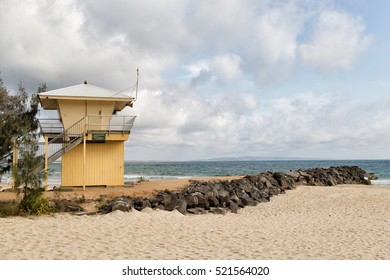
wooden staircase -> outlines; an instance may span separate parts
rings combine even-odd
[[[61,133],[57,135],[53,135],[48,143],[49,153],[47,160],[48,160],[47,164],[53,163],[55,161],[59,158],[64,154],[68,152],[78,145],[83,142],[84,132],[84,118],[83,118],[77,122],[67,129]],[[45,168],[45,152],[39,156],[43,159],[31,173],[36,174],[41,171]]]

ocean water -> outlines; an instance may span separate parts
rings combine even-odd
[[[320,167],[325,168],[333,166],[357,166],[369,172],[375,173],[380,178],[372,182],[373,185],[385,185],[390,186],[390,160],[284,160],[277,160],[273,161],[196,161],[174,162],[125,162],[125,170],[124,179],[126,182],[139,180],[141,178],[148,180],[154,180],[198,177],[253,174],[269,171],[274,172],[285,172],[291,170],[303,169],[303,170]],[[61,163],[56,162],[50,165],[49,184],[54,185],[60,185],[61,181]],[[5,174],[2,179],[2,183],[8,181],[10,175]]]

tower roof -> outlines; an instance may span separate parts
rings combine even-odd
[[[54,110],[57,109],[57,100],[63,99],[72,100],[87,100],[108,101],[115,102],[115,110],[122,110],[125,106],[133,104],[134,98],[129,96],[106,89],[89,84],[85,83],[73,86],[67,87],[45,92],[38,94],[41,104],[44,109],[50,109]]]

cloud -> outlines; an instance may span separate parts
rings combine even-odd
[[[240,77],[242,73],[241,67],[240,66],[241,62],[241,58],[237,55],[233,54],[226,54],[215,57],[213,60],[213,68],[216,76],[217,82],[224,85],[230,82],[236,82]]]
[[[4,72],[10,68],[12,74],[16,75],[31,77],[40,81],[44,78],[51,80],[59,80],[59,69],[68,68],[73,59],[75,54],[79,56],[87,52],[78,33],[78,30],[82,20],[82,15],[71,5],[62,4],[60,1],[56,2],[55,7],[51,3],[30,1],[6,1],[2,3],[2,13],[0,19],[2,23],[0,26],[1,31],[0,44],[1,50],[5,55],[1,56],[2,65],[5,69]],[[74,63],[71,67],[75,68]],[[51,9],[55,8],[55,12]]]
[[[21,79],[28,87],[35,89],[39,82],[46,81],[50,89],[81,83],[86,79],[89,83],[119,91],[133,84],[136,78],[135,68],[141,68],[139,100],[129,113],[138,115],[130,141],[126,143],[126,159],[194,159],[230,155],[273,155],[326,154],[330,147],[335,144],[340,151],[359,145],[366,148],[372,139],[371,132],[386,137],[385,108],[369,113],[362,109],[365,105],[350,102],[338,89],[327,91],[328,84],[318,85],[293,80],[296,75],[326,73],[342,70],[348,73],[373,41],[365,28],[365,20],[346,10],[335,10],[330,0],[319,6],[315,1],[224,0],[208,1],[174,0],[162,1],[87,0],[83,1],[19,1],[3,0],[0,15],[0,65],[4,81],[14,85]],[[373,108],[382,102],[388,104],[382,100],[369,103]],[[365,118],[376,121],[371,125]]]
[[[215,95],[206,98],[198,98],[189,87],[187,91],[180,90],[180,99],[178,92],[156,94],[144,92],[150,97],[140,100],[139,105],[145,107],[137,120],[131,139],[127,144],[127,158],[166,159],[186,160],[208,158],[228,155],[293,156],[297,157],[306,156],[329,158],[373,158],[390,151],[385,142],[390,136],[387,128],[390,120],[386,111],[390,103],[390,99],[380,99],[365,103],[352,102],[350,96],[334,93],[306,92],[267,101],[252,93],[234,93]],[[382,147],[380,152],[378,147]]]
[[[371,37],[364,34],[365,30],[364,24],[361,18],[349,14],[345,12],[334,11],[330,10],[326,10],[321,12],[314,27],[312,36],[307,42],[302,44],[299,49],[303,64],[323,72],[328,72],[334,69],[349,69],[352,65],[363,52],[367,50],[372,41]]]
[[[243,63],[244,67],[253,77],[256,83],[263,84],[278,82],[286,78],[290,74],[291,68],[296,60],[296,50],[298,46],[297,37],[303,25],[305,18],[301,13],[300,7],[295,5],[290,2],[279,2],[275,5],[265,7],[259,11],[259,15],[253,19],[253,26],[249,32],[250,36],[247,41],[247,45],[243,46],[244,52],[244,59]]]
[[[210,82],[215,82],[222,86],[235,83],[240,79],[242,74],[241,63],[241,57],[235,54],[228,53],[216,56],[210,59],[205,59],[192,63],[186,67],[189,73],[189,77],[193,85],[199,85],[204,84]]]
[[[312,4],[311,1],[206,1],[182,1],[172,0],[156,3],[149,1],[82,1],[17,1],[4,0],[2,4],[0,49],[3,72],[28,76],[30,80],[49,81],[56,86],[68,85],[85,80],[98,80],[102,86],[118,89],[128,86],[128,80],[134,80],[136,67],[141,67],[144,85],[149,88],[158,89],[165,84],[165,73],[183,71],[185,66],[206,59],[209,67],[202,72],[198,79],[211,79],[223,85],[244,75],[259,85],[278,83],[288,78],[296,65],[302,62],[305,66],[322,71],[350,67],[368,47],[371,39],[366,33],[363,20],[346,12]],[[310,22],[315,22],[313,33],[302,42],[301,37]]]

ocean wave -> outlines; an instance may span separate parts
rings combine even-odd
[[[190,176],[177,176],[159,175],[150,175],[132,174],[134,175],[125,174],[124,177],[125,180],[130,181],[136,181],[142,179],[154,181],[152,180],[165,180],[178,179],[182,179],[193,178]]]
[[[390,186],[390,179],[379,179],[377,180],[372,180],[371,183],[373,185],[388,186]]]

